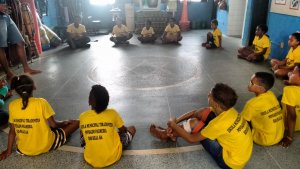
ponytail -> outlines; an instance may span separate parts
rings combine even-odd
[[[27,108],[30,95],[25,91],[22,91],[21,97],[22,99],[22,103],[23,105],[22,110],[26,109]]]
[[[16,91],[20,96],[22,99],[22,103],[23,105],[22,110],[26,109],[28,105],[29,99],[31,97],[34,87],[34,83],[32,79],[28,76],[26,75],[22,75],[20,76],[16,76],[12,78],[11,83],[11,89]]]

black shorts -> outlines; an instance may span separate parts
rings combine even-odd
[[[60,147],[64,144],[65,144],[66,140],[66,136],[64,130],[60,128],[56,128],[58,129],[50,129],[54,132],[55,136],[54,143],[52,145],[50,150],[55,150]]]
[[[123,133],[119,133],[120,139],[123,146],[123,149],[128,147],[131,142],[133,138],[133,137],[131,133],[127,131],[128,132]]]

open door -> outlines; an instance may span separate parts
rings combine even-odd
[[[253,40],[254,40],[256,28],[259,24],[267,24],[267,20],[269,7],[269,0],[253,0],[253,7],[251,23],[250,30],[249,45],[252,45]]]

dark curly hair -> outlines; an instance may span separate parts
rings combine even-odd
[[[211,93],[214,100],[215,101],[220,104],[223,105],[226,110],[230,109],[231,108],[236,104],[238,97],[236,93],[232,88],[225,84],[221,83],[218,83],[212,88]]]
[[[95,104],[96,105],[92,105],[92,109],[96,111],[98,113],[100,113],[107,109],[107,108],[109,101],[109,94],[105,87],[104,87],[100,85],[93,85],[91,90],[90,93],[90,100],[92,96],[93,98],[94,96]]]

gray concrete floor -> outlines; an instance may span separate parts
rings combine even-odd
[[[251,76],[256,71],[269,71],[267,64],[253,64],[236,58],[236,52],[240,44],[240,39],[224,37],[223,42],[224,49],[208,50],[200,47],[206,36],[206,31],[192,31],[183,33],[183,40],[180,45],[161,45],[159,40],[156,44],[141,44],[134,38],[130,40],[131,44],[113,48],[113,44],[109,40],[109,36],[92,37],[99,42],[91,42],[91,48],[72,51],[66,45],[53,50],[45,52],[43,57],[30,64],[34,68],[41,69],[44,73],[33,76],[38,89],[33,93],[37,97],[42,97],[48,100],[56,112],[56,119],[65,119],[78,118],[80,113],[88,109],[88,95],[92,85],[99,83],[107,87],[111,97],[109,106],[117,109],[127,125],[136,125],[137,133],[129,150],[143,150],[185,147],[190,145],[181,139],[176,143],[163,143],[151,137],[148,131],[149,124],[154,123],[165,126],[168,119],[172,116],[177,116],[187,111],[207,105],[207,94],[213,85],[218,82],[227,83],[235,89],[239,96],[238,102],[235,107],[240,111],[247,100],[254,96],[246,90]],[[217,168],[216,164],[204,150],[200,149],[196,151],[160,154],[124,155],[120,161],[110,168]],[[81,153],[58,150],[35,157],[23,157],[14,153],[9,159],[0,162],[0,168],[20,168],[24,169],[39,168],[66,168],[91,168],[84,161]],[[279,146],[265,147],[255,146],[252,157],[246,168],[300,168],[299,158],[300,152],[300,135],[296,133],[296,140],[290,148],[286,149]],[[79,147],[79,131],[77,131],[68,142],[67,146]],[[7,133],[0,131],[0,151],[4,150],[6,146]],[[282,92],[283,84],[281,80],[276,80],[276,84],[272,90],[278,95]],[[21,68],[15,71],[20,72]],[[14,99],[15,95],[10,101]]]

